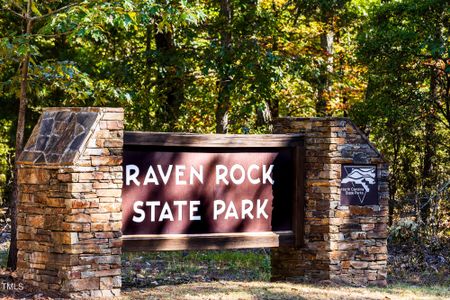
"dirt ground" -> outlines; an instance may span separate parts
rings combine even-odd
[[[391,299],[414,300],[450,299],[450,291],[448,287],[425,287],[393,285],[386,288],[341,287],[330,284],[315,285],[302,283],[275,283],[255,281],[250,282],[226,281],[218,281],[216,282],[198,282],[174,285],[165,285],[142,288],[127,288],[123,290],[120,300],[132,300],[136,299],[161,300],[169,299],[174,300],[182,299],[191,300],[221,299],[228,300],[249,300],[278,299],[282,300],[291,299],[305,299],[314,300],[337,299],[347,300],[374,299],[387,300]],[[3,275],[0,279],[0,299],[34,299],[39,300],[62,299],[58,295],[46,293],[27,286],[23,286],[15,280],[15,289],[2,289],[2,282],[14,282]]]
[[[417,287],[404,287],[396,285],[381,289],[377,288],[351,287],[345,287],[303,284],[259,282],[246,282],[218,281],[220,282],[200,283],[195,283],[167,286],[162,286],[146,289],[139,289],[124,291],[122,295],[123,299],[221,299],[281,299],[308,299],[312,300],[341,299],[345,300],[358,299],[421,299],[425,300],[438,299],[450,299],[450,292],[448,288],[436,289],[425,289]]]

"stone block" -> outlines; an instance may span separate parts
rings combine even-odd
[[[50,171],[46,169],[40,168],[19,168],[18,171],[18,183],[21,184],[45,184],[49,182],[50,178]]]
[[[103,115],[102,120],[109,121],[118,121],[122,122],[124,118],[124,116],[123,112],[108,112]]]
[[[121,139],[109,139],[104,141],[101,147],[112,148],[119,148],[123,147],[123,140]]]
[[[110,289],[114,288],[114,282],[113,277],[101,277],[100,280],[100,289]]]
[[[92,213],[91,216],[91,222],[96,223],[108,222],[110,219],[110,213]]]
[[[80,213],[76,213],[78,214],[68,215],[65,217],[65,221],[69,223],[73,222],[74,223],[90,223],[91,221],[91,216],[86,214]]]
[[[75,244],[79,242],[78,235],[76,232],[52,232],[51,235],[52,241],[55,243],[59,244],[68,245]]]
[[[350,261],[350,264],[353,268],[358,269],[367,269],[369,265],[369,263],[364,261]]]
[[[63,222],[61,226],[61,229],[65,231],[74,231],[76,232],[83,231],[83,224],[79,223],[73,223]]]
[[[95,166],[99,166],[120,165],[122,162],[122,157],[120,156],[93,156],[91,157],[92,165]]]
[[[86,208],[90,207],[91,203],[89,200],[84,200],[75,199],[71,200],[68,200],[69,204],[71,208],[76,209]]]
[[[95,272],[95,276],[98,277],[103,277],[116,276],[121,275],[121,269],[119,268],[115,268],[117,269],[110,269],[98,271]]]
[[[352,215],[368,215],[368,216],[372,215],[374,211],[371,207],[365,206],[353,206],[353,205],[349,207],[351,216]]]
[[[121,189],[100,189],[96,191],[98,197],[121,197],[122,192]]]
[[[69,183],[68,186],[68,191],[72,193],[77,193],[90,192],[93,190],[93,186],[92,183]]]
[[[29,215],[27,218],[26,223],[28,226],[32,226],[34,228],[44,228],[44,222],[45,218],[44,215]]]
[[[69,280],[65,282],[65,286],[63,286],[64,289],[68,291],[81,291],[94,290],[98,290],[100,286],[100,282],[99,278],[86,278],[82,279],[75,279]]]
[[[106,124],[106,128],[109,130],[120,130],[124,129],[124,125],[123,122],[113,121],[108,121]]]

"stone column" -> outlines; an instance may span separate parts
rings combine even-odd
[[[118,108],[49,108],[43,112],[19,160],[18,249],[17,273],[25,282],[44,289],[56,291],[71,298],[111,297],[120,295],[121,279],[121,205],[123,126],[123,110]]]
[[[300,249],[285,247],[271,250],[272,280],[303,280],[314,281],[329,280],[341,283],[363,285],[386,285],[388,193],[388,167],[381,155],[358,128],[350,120],[343,118],[283,118],[276,121],[274,128],[276,133],[305,133],[306,160],[305,235],[305,246]],[[342,164],[377,165],[377,172],[379,205],[358,206],[354,205],[341,205],[340,198],[341,170]]]

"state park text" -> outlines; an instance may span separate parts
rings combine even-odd
[[[171,181],[178,185],[203,185],[205,182],[205,169],[203,165],[198,166],[174,165],[171,164],[165,167],[160,164],[154,166],[150,165],[146,170],[141,170],[137,165],[130,164],[125,166],[125,186],[166,185]],[[133,205],[134,214],[132,220],[137,223],[141,223],[148,217],[152,223],[156,221],[161,222],[166,220],[173,221],[176,219],[182,221],[185,215],[184,210],[188,211],[188,217],[189,221],[197,221],[201,220],[201,215],[197,215],[202,201],[194,199],[175,199],[171,202],[162,202],[157,200],[143,201],[136,199]],[[241,185],[247,182],[254,185],[265,184],[273,185],[274,181],[272,177],[273,164],[267,165],[250,164],[247,168],[239,164],[235,164],[230,167],[221,164],[215,165],[214,172],[207,174],[208,177],[213,176],[214,185]],[[263,218],[268,219],[269,215],[266,211],[269,199],[239,199],[231,200],[228,204],[222,199],[213,199],[213,220],[220,218],[228,219]],[[159,216],[156,215],[156,208],[162,207]],[[146,173],[142,181],[139,176],[143,171]],[[235,201],[241,201],[240,205],[234,205]],[[240,211],[235,207],[240,207]]]

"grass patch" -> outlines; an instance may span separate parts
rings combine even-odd
[[[206,282],[222,280],[238,280],[245,281],[249,280],[268,281],[270,278],[270,257],[264,249],[256,250],[238,250],[216,251],[182,251],[160,252],[134,253],[126,253],[123,255],[124,269],[123,283],[125,287],[140,286],[152,286],[164,284],[174,284],[194,282]]]
[[[393,276],[391,272],[388,276],[392,279],[387,288],[372,287],[362,288],[335,285],[321,286],[316,284],[300,283],[270,283],[270,250],[260,249],[252,250],[192,251],[155,252],[139,253],[127,253],[123,255],[123,282],[125,299],[190,299],[327,299],[434,299],[450,299],[450,290],[447,284],[436,280],[433,285],[427,285],[427,281],[414,283],[406,278],[398,280],[399,272]]]
[[[8,242],[8,247],[5,248],[7,249],[1,249],[0,252],[0,267],[2,267],[6,268],[7,264],[9,249],[9,244]]]
[[[439,297],[450,299],[450,287],[443,285],[416,285],[405,283],[394,283],[387,286],[389,287],[382,288],[372,287],[368,288],[373,291],[378,291],[398,296],[401,295],[411,295],[409,294],[418,295],[426,295],[430,297],[436,297],[441,298]]]

